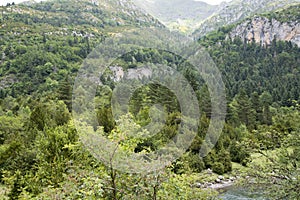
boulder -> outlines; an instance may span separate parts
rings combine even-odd
[[[209,187],[213,185],[212,183],[207,183],[207,187]]]
[[[215,182],[217,183],[221,183],[221,180],[220,179],[216,179]]]
[[[207,170],[207,174],[211,174],[210,175],[213,173],[211,169],[209,167]]]
[[[195,187],[200,188],[202,187],[202,184],[198,182],[197,181],[194,185]]]

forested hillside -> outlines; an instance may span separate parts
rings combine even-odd
[[[221,4],[219,10],[209,17],[203,21],[198,29],[193,32],[194,37],[201,37],[210,32],[216,30],[220,27],[228,25],[237,23],[246,19],[247,18],[252,16],[256,14],[267,13],[273,13],[277,11],[275,10],[281,9],[285,9],[293,4],[298,4],[300,0],[242,0],[234,0],[227,3]]]
[[[175,0],[171,1],[167,0],[156,0],[152,1],[134,0],[135,4],[136,3],[148,13],[160,20],[164,24],[171,29],[176,30],[186,33],[190,33],[194,31],[204,20],[210,16],[220,8],[216,5],[211,5],[207,3],[201,1],[185,0]]]
[[[195,137],[186,153],[163,170],[143,175],[123,173],[101,163],[83,146],[71,115],[72,105],[72,89],[75,78],[84,60],[95,47],[107,38],[128,30],[144,27],[164,27],[159,22],[150,16],[144,14],[129,2],[113,0],[102,2],[76,1],[76,5],[67,0],[53,0],[36,4],[8,5],[0,8],[0,53],[1,57],[0,66],[0,199],[213,199],[216,195],[216,191],[194,186],[198,183],[204,184],[215,180],[218,175],[233,176],[251,176],[251,180],[260,183],[273,183],[267,190],[278,199],[284,198],[295,199],[299,198],[300,166],[299,132],[300,128],[300,73],[299,47],[290,41],[273,40],[269,45],[262,45],[254,41],[248,42],[241,37],[231,37],[232,31],[237,25],[223,27],[201,38],[197,44],[206,48],[221,73],[226,89],[227,110],[226,121],[222,134],[213,150],[203,158],[198,155],[201,147],[210,145],[205,138],[209,125],[212,111],[209,91],[202,78],[193,70],[179,70],[189,69],[190,63],[179,56],[170,52],[154,49],[142,49],[125,54],[113,63],[113,67],[119,67],[124,70],[137,69],[144,63],[167,64],[178,69],[190,83],[196,94],[201,115]],[[116,124],[110,105],[115,82],[109,70],[101,79],[105,85],[99,86],[94,100],[97,121],[94,129],[100,128],[98,133],[114,141],[120,139],[120,147],[129,152],[153,152],[165,144],[175,136],[181,119],[180,106],[174,94],[164,86],[153,83],[138,89],[129,102],[130,114],[123,116]],[[162,129],[154,136],[139,140],[129,138],[127,142],[121,140],[127,130],[140,130],[152,120],[149,116],[151,105],[161,104],[166,111],[166,121]],[[299,5],[262,16],[286,22],[299,23]],[[269,156],[269,152],[276,154],[267,157],[269,164],[257,166],[252,155],[258,153]],[[233,167],[239,165],[247,173],[242,173]],[[209,167],[214,174],[207,176],[206,171]],[[125,131],[121,124],[130,128]]]
[[[149,16],[144,15],[136,9],[129,13],[127,11],[119,12],[115,8],[122,9],[117,3],[119,1],[111,1],[104,7],[85,1],[79,1],[71,6],[69,1],[47,1],[27,6],[23,5],[14,5],[1,7],[1,47],[2,51],[1,64],[0,94],[2,97],[8,94],[14,97],[20,94],[29,94],[33,92],[51,92],[57,88],[58,82],[64,78],[71,76],[77,71],[83,60],[95,46],[106,37],[131,28],[142,26],[162,26],[157,21]]]

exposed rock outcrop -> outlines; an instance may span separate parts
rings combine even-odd
[[[265,46],[269,45],[274,39],[279,40],[285,41],[289,41],[295,44],[300,48],[300,25],[299,21],[285,22],[284,23],[280,22],[275,19],[270,19],[263,17],[258,16],[250,20],[248,20],[234,28],[229,34],[231,38],[239,37],[249,43],[253,41],[262,45]]]
[[[219,6],[219,10],[215,12],[212,16],[203,21],[199,28],[195,31],[194,31],[193,35],[195,38],[199,38],[203,36],[212,31],[216,30],[220,27],[236,23],[247,18],[256,14],[264,13],[276,10],[283,8],[289,5],[295,4],[300,2],[299,0],[233,0],[229,2],[224,2]]]
[[[152,76],[152,69],[149,67],[143,67],[128,69],[126,72],[122,67],[118,66],[113,66],[109,68],[112,71],[113,75],[111,78],[116,82],[120,81],[124,78],[129,79],[141,79],[144,77],[148,78]]]

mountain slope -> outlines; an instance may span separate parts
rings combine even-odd
[[[259,13],[269,12],[285,6],[300,2],[299,0],[242,0],[235,0],[228,3],[224,3],[220,5],[219,10],[211,16],[202,22],[201,26],[192,34],[198,38],[206,34],[223,26],[235,23],[255,14],[261,14]]]
[[[181,32],[191,34],[195,37],[200,37],[214,30],[216,30],[220,27],[238,22],[252,15],[272,11],[285,6],[291,5],[300,1],[298,0],[235,0],[228,2],[224,2],[219,5],[210,5],[204,2],[192,0],[177,0],[173,1],[169,0],[133,0],[134,3],[148,13],[155,17],[172,30],[177,30]]]
[[[300,48],[300,18],[299,14],[300,10],[300,4],[292,6],[282,11],[279,11],[264,15],[254,17],[249,19],[235,27],[230,33],[231,38],[239,37],[243,40],[245,40],[248,42],[255,41],[253,42],[259,43],[264,46],[270,45],[273,40],[278,40],[287,41],[295,44]]]
[[[155,19],[150,16],[143,13],[130,2],[113,0],[105,1],[101,1],[67,0],[53,0],[39,3],[32,3],[28,2],[24,4],[2,7],[0,9],[0,21],[1,25],[0,34],[0,96],[10,95],[15,96],[19,94],[28,94],[39,91],[46,91],[50,92],[57,89],[60,81],[68,76],[72,77],[88,54],[101,40],[110,35],[130,29],[153,26],[164,26]]]
[[[299,44],[299,35],[300,33],[298,16],[300,11],[300,5],[291,6],[279,11],[253,17],[237,25],[232,26],[223,27],[200,38],[199,43],[206,48],[223,74],[223,80],[228,90],[228,97],[236,98],[239,93],[245,93],[249,98],[256,93],[260,94],[264,92],[271,94],[271,101],[278,103],[280,105],[289,106],[293,105],[294,100],[299,101],[300,95],[300,88],[296,86],[300,85]]]
[[[50,15],[51,18],[60,18],[61,23],[69,24],[76,24],[81,23],[90,24],[94,26],[98,26],[102,27],[106,25],[111,26],[126,25],[130,25],[141,26],[157,22],[154,18],[141,12],[141,10],[129,1],[108,0],[104,1],[90,0],[72,0],[74,1],[66,0],[51,0],[44,2],[27,4],[27,7],[33,9],[35,12],[35,16],[38,17],[37,14],[41,14],[46,16]]]
[[[213,106],[209,88],[201,80],[201,75],[183,58],[171,52],[154,49],[137,49],[122,56],[111,65],[117,70],[117,66],[127,67],[128,72],[150,63],[160,66],[168,66],[180,70],[193,89],[201,114],[199,120],[190,120],[185,115],[175,93],[157,79],[138,88],[132,94],[130,87],[114,87],[112,79],[102,80],[112,84],[98,85],[95,98],[87,102],[92,104],[92,110],[84,110],[79,126],[75,125],[77,120],[71,112],[72,81],[85,58],[94,47],[110,35],[145,26],[162,26],[152,18],[144,15],[127,1],[75,1],[58,0],[39,4],[30,4],[0,8],[0,180],[0,199],[178,199],[216,199],[215,192],[202,187],[210,186],[215,187],[215,182],[231,182],[226,177],[233,175],[240,178],[247,175],[249,167],[253,166],[254,175],[246,178],[253,184],[253,180],[259,185],[268,185],[264,194],[268,195],[268,188],[276,190],[269,192],[278,199],[298,199],[300,179],[292,177],[299,177],[300,155],[299,147],[300,113],[300,81],[299,48],[288,41],[274,41],[266,48],[254,42],[247,43],[237,35],[231,41],[229,36],[237,26],[223,27],[199,39],[199,47],[204,45],[222,74],[223,81],[226,86],[226,101],[219,101],[228,105],[225,123],[221,136],[211,152],[209,148],[218,136],[214,127],[211,135],[207,131],[211,126]],[[94,137],[89,139],[98,143],[88,152],[88,145],[83,145],[83,135],[102,136],[109,142],[116,142],[119,150],[123,151],[126,157],[137,153],[146,158],[145,163],[151,163],[153,152],[163,153],[168,152],[170,148],[160,148],[171,142],[185,140],[180,133],[181,126],[190,135],[194,132],[196,137],[185,154],[165,168],[149,174],[131,174],[112,168],[121,157],[108,154],[108,150],[97,150],[100,145],[108,145],[105,139],[100,141]],[[299,19],[299,8],[295,8],[260,16],[283,23],[293,23]],[[265,164],[260,167],[256,162],[251,164],[251,152],[267,153],[268,159],[259,159]],[[130,113],[116,122],[112,104],[122,109],[124,105]],[[132,96],[126,104],[114,102],[113,90],[122,97]],[[96,154],[109,155],[110,159],[106,165],[92,156]],[[183,86],[189,91],[188,85],[173,77],[161,77]],[[150,124],[160,121],[162,115],[162,129],[159,122],[151,132],[144,130]],[[73,103],[84,105],[87,97],[73,99]],[[199,123],[198,128],[189,129],[185,126],[195,121]],[[231,162],[240,163],[246,167],[236,169]],[[203,159],[199,157],[199,152],[204,153],[201,149],[208,153]],[[84,87],[78,87],[78,93],[85,94]],[[232,172],[220,178],[211,171],[220,174]],[[86,123],[83,121],[91,116],[93,119]],[[189,106],[192,112],[199,110]],[[255,177],[265,179],[259,182]],[[147,42],[143,34],[140,38]]]
[[[202,21],[214,13],[218,8],[218,6],[210,5],[204,2],[191,0],[134,0],[132,1],[148,13],[152,15],[163,23],[171,29],[175,30],[179,30],[183,32],[189,32],[194,30],[194,28],[199,26]]]

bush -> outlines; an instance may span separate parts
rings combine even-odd
[[[223,164],[219,162],[215,162],[212,166],[212,168],[213,172],[214,172],[220,175],[224,174],[224,165]]]
[[[191,168],[193,172],[199,172],[199,173],[203,170],[205,169],[205,165],[203,161],[200,157],[199,155],[195,154],[190,154],[188,158],[189,167]]]

